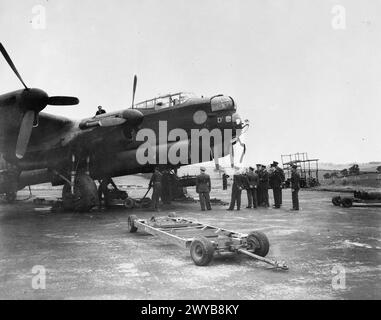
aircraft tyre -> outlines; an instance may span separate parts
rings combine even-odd
[[[85,174],[82,174],[77,176],[75,180],[74,191],[74,195],[71,194],[70,184],[65,184],[63,188],[62,195],[63,204],[64,210],[79,212],[88,212],[95,206],[99,205],[98,193],[97,188],[95,183],[91,177]]]

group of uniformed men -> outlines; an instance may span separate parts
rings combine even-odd
[[[279,209],[282,203],[282,183],[284,182],[285,178],[283,170],[278,166],[278,162],[274,161],[270,166],[270,170],[267,170],[265,165],[261,164],[256,164],[257,170],[250,166],[246,172],[242,173],[237,169],[234,175],[233,180],[232,193],[230,206],[228,210],[233,210],[237,203],[237,210],[240,210],[241,204],[241,196],[242,190],[246,190],[247,192],[248,203],[247,208],[257,208],[258,206],[269,207],[269,196],[268,191],[270,187],[273,189],[274,199],[274,208]]]
[[[278,162],[274,161],[268,170],[265,165],[257,164],[257,170],[250,166],[246,172],[236,171],[233,177],[233,181],[230,206],[227,210],[234,210],[235,206],[239,211],[241,207],[241,199],[242,189],[247,191],[248,204],[246,208],[257,208],[258,206],[269,207],[269,195],[268,190],[272,187],[274,200],[273,208],[278,209],[282,206],[282,186],[285,179],[284,171],[278,166]],[[210,177],[206,172],[205,167],[200,167],[200,173],[196,178],[196,191],[199,195],[201,208],[202,211],[211,210],[210,196],[211,186],[211,181]],[[152,205],[153,209],[158,210],[158,205],[162,192],[162,183],[163,175],[157,167],[150,180],[150,185],[153,189],[152,200]],[[300,176],[297,171],[297,167],[294,163],[291,167],[291,183],[293,210],[299,210],[298,194],[300,187]],[[223,189],[227,190],[227,180],[228,176],[225,172],[223,175]]]
[[[285,179],[284,171],[278,165],[278,161],[273,161],[268,170],[264,164],[256,164],[257,170],[251,167],[245,172],[236,171],[233,177],[233,181],[230,206],[227,210],[234,210],[235,206],[239,211],[241,207],[241,199],[242,189],[247,191],[248,204],[246,208],[257,208],[258,206],[269,207],[269,197],[268,190],[272,187],[274,200],[274,208],[279,209],[282,204],[282,186]],[[211,189],[210,177],[205,172],[205,168],[201,167],[201,172],[196,181],[196,190],[200,197],[201,210],[205,211],[205,203],[208,210],[210,210],[210,202],[209,193]],[[293,210],[299,210],[298,194],[300,187],[300,176],[297,171],[297,167],[294,163],[291,167],[291,183]],[[229,176],[223,172],[223,190],[227,190],[227,180]]]

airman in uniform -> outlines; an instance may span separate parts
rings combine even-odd
[[[249,166],[249,171],[247,174],[248,187],[247,192],[248,200],[248,204],[247,208],[253,208],[251,207],[257,208],[258,204],[257,193],[257,189],[259,180],[258,175],[255,171],[254,173],[254,168],[250,167]]]
[[[263,165],[260,167],[262,168],[260,181],[262,184],[262,202],[265,207],[269,207],[269,196],[268,192],[269,186],[269,175],[266,169],[266,167],[267,166]]]
[[[149,184],[149,186],[153,188],[152,199],[152,206],[154,210],[158,211],[159,209],[159,202],[162,192],[162,175],[158,167],[156,167],[154,172],[151,177]]]
[[[110,184],[114,187],[113,188],[117,190],[118,189],[113,180],[109,177],[104,177],[100,182],[99,188],[98,189],[99,209],[103,208],[102,207],[102,199],[104,202],[104,207],[107,208],[110,206],[110,191],[108,188],[108,187]]]
[[[270,175],[270,184],[273,190],[274,202],[274,208],[278,209],[279,208],[281,207],[282,201],[282,184],[285,180],[285,176],[283,170],[279,167],[278,166],[278,162],[274,161],[271,165],[272,171]]]
[[[262,172],[262,165],[260,164],[256,164],[257,170],[255,172],[258,176],[257,196],[257,198],[258,206],[262,206],[263,201],[262,196],[263,192],[262,189],[263,189],[261,180]]]
[[[293,207],[292,210],[298,211],[299,209],[299,204],[298,193],[300,189],[300,175],[297,171],[297,165],[295,164],[294,163],[291,167],[291,178],[290,183],[291,181],[292,200]]]
[[[235,204],[236,202],[237,204],[237,210],[240,210],[241,202],[241,196],[242,190],[244,187],[243,179],[244,179],[243,175],[238,171],[237,169],[233,177],[233,181],[231,199],[230,205],[228,209],[229,211],[234,210]]]
[[[162,172],[161,191],[161,198],[163,203],[166,204],[171,204],[172,196],[172,184],[171,180],[172,180],[170,171],[167,169]]]
[[[197,176],[196,181],[196,191],[199,195],[201,208],[202,211],[205,211],[205,205],[207,209],[207,210],[211,210],[210,198],[211,184],[210,176],[204,172],[207,170],[203,167],[201,167],[200,170],[200,174]]]
[[[225,173],[227,172],[224,172],[222,176],[222,178],[223,190],[227,190],[227,180],[229,177],[230,176]]]

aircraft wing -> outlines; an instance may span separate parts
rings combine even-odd
[[[38,126],[33,128],[31,138],[29,143],[28,152],[40,151],[53,149],[61,146],[66,136],[76,127],[76,122],[64,117],[41,112],[39,116]]]
[[[133,140],[132,137],[139,124],[141,123],[143,116],[139,111],[133,110],[125,110],[121,112],[112,113],[96,117],[87,118],[80,121],[74,121],[64,117],[44,113],[40,113],[38,126],[33,129],[32,134],[28,148],[28,154],[39,153],[46,151],[48,153],[54,152],[58,149],[67,148],[88,154],[102,153],[106,151],[114,152],[123,149],[124,151]]]

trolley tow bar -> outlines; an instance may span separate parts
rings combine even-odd
[[[238,249],[237,252],[241,253],[256,259],[266,263],[273,266],[278,269],[287,270],[289,269],[285,262],[283,261],[276,261],[265,258],[248,251],[244,249]]]

